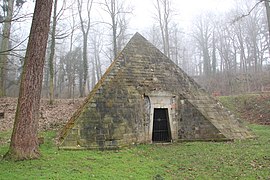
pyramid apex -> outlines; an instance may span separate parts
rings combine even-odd
[[[137,32],[133,35],[136,36],[141,36],[144,37],[138,32]]]
[[[124,55],[132,57],[136,55],[134,54],[145,56],[151,56],[149,50],[150,48],[151,50],[152,51],[150,52],[159,51],[158,56],[162,57],[165,56],[161,51],[157,48],[143,36],[138,32],[136,32],[129,41],[125,47],[122,51],[121,54],[126,54]],[[157,54],[153,55],[156,56],[157,56]],[[137,53],[134,53],[135,52]]]
[[[131,40],[134,39],[142,39],[146,41],[148,40],[142,35],[138,32],[136,32],[131,39]]]

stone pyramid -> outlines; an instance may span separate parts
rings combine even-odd
[[[182,141],[218,141],[240,139],[253,138],[252,132],[248,129],[219,103],[216,99],[211,96],[203,89],[190,77],[159,50],[137,32],[131,39],[126,46],[110,66],[101,79],[96,85],[85,100],[83,104],[74,114],[63,129],[60,135],[60,148],[65,149],[112,149],[139,143],[177,142]]]

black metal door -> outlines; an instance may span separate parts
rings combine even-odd
[[[155,142],[170,142],[171,140],[170,126],[169,122],[168,113],[168,109],[166,108],[155,108],[154,111],[153,129],[152,137],[152,141]]]

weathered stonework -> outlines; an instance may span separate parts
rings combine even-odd
[[[115,60],[89,95],[80,109],[76,112],[62,131],[60,148],[73,149],[112,149],[136,143],[152,143],[154,109],[165,109],[168,113],[168,122],[170,137],[170,141],[174,142],[186,140],[222,140],[243,139],[253,137],[252,133],[230,114],[212,97],[206,92],[192,79],[162,53],[144,38],[140,34],[136,33],[124,49]]]

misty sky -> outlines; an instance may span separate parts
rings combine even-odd
[[[173,3],[173,8],[176,20],[177,21],[184,26],[192,21],[193,16],[197,14],[199,14],[203,11],[215,11],[213,12],[225,11],[231,8],[235,0],[174,0]],[[153,24],[153,19],[155,12],[154,6],[153,4],[157,1],[155,0],[133,0],[132,4],[134,8],[134,17],[131,18],[131,24],[137,28],[133,27],[133,29],[138,30],[142,29],[147,28]]]

